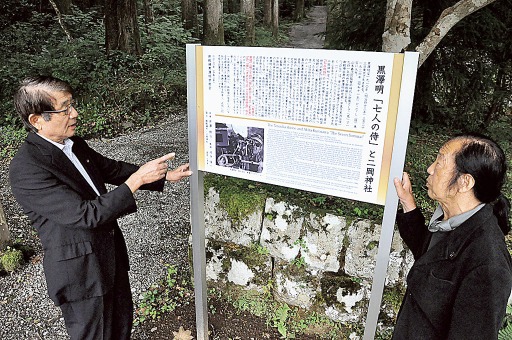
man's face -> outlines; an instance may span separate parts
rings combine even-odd
[[[427,183],[428,193],[429,197],[441,203],[446,203],[453,199],[459,189],[457,183],[450,185],[454,175],[456,167],[455,160],[455,155],[460,149],[462,145],[462,141],[454,140],[448,142],[440,148],[439,152],[435,161],[431,164],[427,170],[428,174]]]
[[[78,113],[74,108],[70,106],[72,102],[72,98],[71,94],[64,92],[51,92],[50,94],[53,102],[55,111],[62,110],[69,108],[68,112],[52,113],[51,112],[49,121],[44,120],[43,116],[38,114],[35,125],[39,134],[49,139],[58,143],[63,143],[64,140],[74,135],[77,121]]]

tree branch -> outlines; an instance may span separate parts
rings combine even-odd
[[[420,67],[447,33],[452,28],[459,22],[468,15],[496,1],[497,0],[461,0],[453,6],[446,9],[442,12],[438,20],[432,29],[420,45],[417,46],[416,51],[420,53],[418,68]]]
[[[58,21],[61,27],[65,33],[67,37],[68,42],[73,40],[69,32],[65,26],[62,20],[62,16],[54,0],[49,0],[49,1],[52,5],[57,15]]]

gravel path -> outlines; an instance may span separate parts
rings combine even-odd
[[[301,22],[296,24],[290,29],[288,46],[296,48],[318,49],[322,49],[324,44],[324,35],[326,28],[327,6],[314,6],[306,13],[306,19]]]
[[[189,221],[189,185],[187,180],[176,184],[167,184],[163,193],[147,192],[140,191],[136,193],[138,211],[119,220],[129,248],[131,269],[130,277],[134,298],[136,302],[152,283],[159,281],[165,274],[165,263],[175,264],[181,268],[188,268],[187,249],[190,226]],[[8,183],[7,166],[4,161],[0,166],[0,194],[4,207],[12,239],[32,246],[37,250],[34,260],[12,275],[0,277],[0,340],[40,339],[68,339],[64,324],[59,308],[55,307],[47,295],[41,259],[42,253],[38,238],[12,196]],[[176,166],[188,161],[187,118],[185,112],[180,112],[166,122],[139,132],[113,139],[89,141],[90,146],[103,154],[112,158],[140,164],[169,152],[176,152],[176,159],[172,165]]]

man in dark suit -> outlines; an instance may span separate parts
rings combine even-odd
[[[133,195],[138,189],[163,190],[165,180],[175,182],[191,175],[187,163],[169,171],[167,161],[173,158],[175,154],[169,154],[139,166],[107,158],[91,149],[83,139],[75,136],[78,113],[73,105],[73,90],[67,82],[51,77],[33,77],[24,80],[14,98],[16,109],[29,133],[27,138],[10,163],[10,180],[13,194],[37,231],[44,250],[44,269],[50,298],[61,308],[69,335],[73,339],[129,339],[133,320],[133,305],[128,276],[129,265],[126,244],[116,219],[137,210]],[[107,192],[105,183],[116,185],[115,189]]]

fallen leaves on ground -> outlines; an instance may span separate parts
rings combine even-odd
[[[174,332],[173,330],[174,340],[192,340],[193,338],[190,330],[184,330],[184,329],[181,325],[178,331],[179,332]]]

